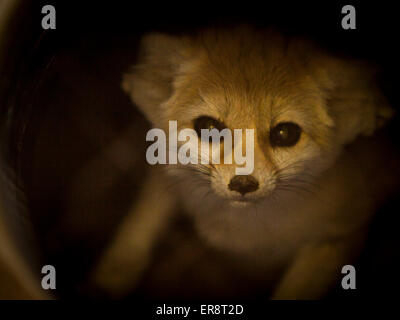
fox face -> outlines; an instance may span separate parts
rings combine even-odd
[[[168,131],[168,121],[177,121],[178,129],[191,128],[200,136],[201,129],[243,129],[253,129],[254,167],[250,175],[237,175],[235,169],[240,165],[236,163],[168,165],[169,169],[184,178],[181,184],[184,191],[200,193],[236,206],[242,207],[261,202],[283,202],[311,186],[321,173],[334,163],[343,147],[361,135],[370,135],[392,115],[392,111],[373,84],[374,69],[362,63],[333,57],[303,39],[288,39],[273,31],[256,30],[250,27],[240,27],[230,30],[218,29],[204,30],[193,36],[173,36],[161,34],[149,34],[142,39],[137,65],[124,78],[122,87],[154,126]],[[244,135],[242,148],[245,153],[247,141]]]

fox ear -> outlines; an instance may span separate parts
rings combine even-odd
[[[180,38],[158,33],[151,33],[142,38],[139,48],[137,64],[127,73],[123,76],[122,86],[123,90],[128,93],[135,104],[145,115],[150,121],[154,123],[162,105],[171,95],[173,90],[173,82],[184,59],[185,40]]]
[[[351,142],[359,135],[372,135],[378,128],[382,126],[393,116],[394,112],[383,95],[378,88],[375,81],[379,69],[361,62],[344,60],[331,58],[320,63],[319,70],[327,90],[328,107],[328,111],[335,123],[339,141],[343,144]]]

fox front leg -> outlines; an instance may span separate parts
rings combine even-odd
[[[360,241],[353,239],[348,239],[320,244],[308,245],[300,249],[297,255],[279,283],[271,298],[277,300],[298,299],[319,299],[324,297],[335,285],[342,275],[341,272],[342,267],[352,262],[354,258],[354,250],[358,247]]]
[[[140,279],[143,272],[148,265],[151,257],[151,251],[162,230],[167,224],[168,218],[173,213],[174,201],[170,194],[167,192],[163,174],[158,168],[150,168],[150,172],[148,177],[144,183],[139,200],[122,222],[114,238],[103,254],[93,274],[93,281],[95,285],[106,291],[110,295],[114,297],[120,297],[132,290]]]

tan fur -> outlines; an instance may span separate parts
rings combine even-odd
[[[340,266],[351,262],[358,249],[367,224],[379,198],[366,186],[368,174],[355,165],[351,154],[341,150],[361,135],[370,135],[392,115],[392,111],[373,84],[373,69],[363,63],[336,58],[319,49],[304,39],[287,39],[273,31],[261,31],[246,26],[230,30],[205,30],[195,36],[177,37],[160,34],[151,34],[143,38],[138,64],[124,77],[123,88],[156,128],[168,129],[168,120],[177,120],[180,128],[193,127],[193,119],[204,114],[219,119],[231,129],[255,128],[255,168],[253,175],[260,183],[260,189],[246,196],[251,204],[239,205],[236,200],[237,193],[228,189],[228,183],[235,174],[235,164],[209,166],[211,177],[204,177],[185,170],[169,170],[175,175],[186,178],[179,185],[179,197],[195,220],[199,233],[213,245],[237,253],[239,257],[247,257],[267,273],[275,264],[284,263],[290,264],[273,298],[314,298],[322,296],[340,275],[338,271]],[[300,141],[292,148],[272,148],[268,141],[269,130],[276,124],[285,121],[294,121],[304,129]],[[189,194],[196,182],[205,180],[211,183],[197,188]],[[361,151],[368,155],[368,146]],[[322,264],[330,265],[318,271]]]

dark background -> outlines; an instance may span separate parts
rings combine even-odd
[[[10,45],[5,98],[1,112],[2,120],[8,113],[13,121],[8,122],[9,139],[8,158],[19,177],[17,183],[25,192],[28,209],[33,221],[43,262],[57,266],[58,293],[62,297],[95,297],[100,294],[85,283],[87,274],[139,190],[144,176],[144,157],[121,153],[120,158],[128,159],[121,165],[108,158],[103,151],[116,140],[127,142],[139,154],[144,155],[144,133],[148,125],[139,112],[134,109],[120,88],[121,75],[134,61],[138,38],[146,31],[185,32],[194,28],[213,24],[222,25],[246,22],[263,26],[273,26],[291,35],[305,35],[330,50],[374,62],[382,68],[380,82],[387,97],[394,107],[398,108],[399,49],[397,45],[399,28],[398,15],[393,2],[340,1],[318,2],[303,1],[294,3],[285,1],[231,2],[138,2],[106,1],[101,3],[85,1],[24,1],[10,28]],[[338,287],[328,296],[332,298],[393,297],[400,283],[398,226],[399,202],[395,196],[379,210],[372,225],[366,248],[357,263],[357,290],[345,292]],[[203,246],[193,233],[189,222],[181,217],[172,223],[180,230],[157,250],[155,264],[169,264],[184,249],[176,249],[175,243],[187,242],[197,254],[187,257],[185,281],[195,276],[188,269],[211,257],[223,273],[224,263],[215,252]],[[158,274],[169,274],[172,265],[165,269],[149,271],[143,285],[132,295],[151,294],[153,277],[160,283],[169,283]],[[57,13],[56,30],[41,30],[41,7],[46,4],[54,5]],[[356,7],[357,30],[342,30],[341,25],[341,8],[348,3]],[[398,115],[385,132],[395,146],[399,147]],[[169,258],[161,253],[169,251]],[[232,279],[240,277],[233,272]]]

